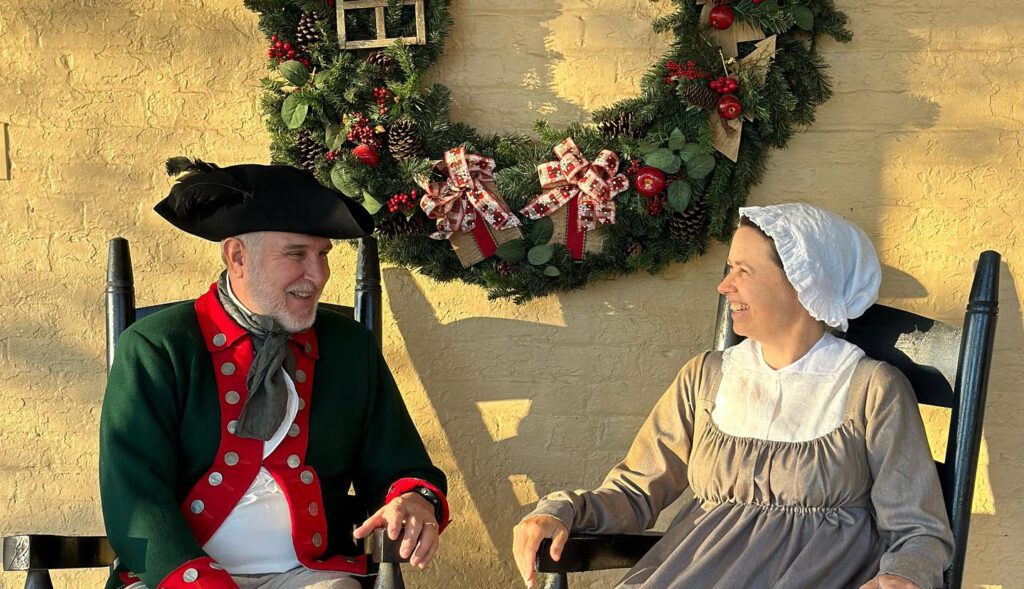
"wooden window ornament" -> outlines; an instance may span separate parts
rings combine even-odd
[[[426,44],[426,28],[424,0],[400,0],[399,7],[414,6],[416,32],[415,36],[400,37],[388,37],[386,29],[385,8],[390,4],[389,0],[338,0],[336,5],[338,37],[342,49],[349,50],[387,47],[400,39],[404,44],[414,44],[421,45]],[[375,14],[375,22],[376,38],[367,40],[348,40],[346,35],[345,18],[345,12],[359,9],[373,9]]]

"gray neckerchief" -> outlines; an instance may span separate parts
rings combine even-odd
[[[235,436],[269,441],[285,419],[287,409],[288,389],[281,371],[283,367],[294,380],[295,358],[287,343],[291,336],[273,317],[252,313],[236,304],[228,289],[226,271],[218,278],[218,297],[227,314],[252,335],[255,357],[247,375],[246,384],[249,392],[236,424]]]

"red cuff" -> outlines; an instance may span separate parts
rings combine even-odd
[[[210,557],[206,556],[187,561],[169,573],[158,585],[158,589],[238,589],[238,585],[226,571]]]
[[[443,531],[450,522],[449,509],[448,503],[445,494],[436,486],[426,480],[414,478],[401,478],[394,483],[390,488],[385,499],[385,505],[397,497],[421,487],[428,489],[439,497],[441,504],[441,521],[439,522],[439,533]]]

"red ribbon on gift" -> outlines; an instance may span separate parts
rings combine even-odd
[[[436,219],[437,231],[429,235],[437,240],[448,239],[456,232],[471,232],[485,258],[494,254],[498,246],[484,224],[476,222],[479,214],[492,229],[499,230],[521,226],[520,222],[501,198],[483,183],[494,184],[495,160],[476,154],[467,154],[464,146],[445,151],[444,158],[434,163],[434,168],[442,172],[448,179],[443,182],[430,182],[428,177],[419,178],[416,182],[426,191],[419,204],[429,218]]]
[[[537,169],[544,192],[533,199],[520,213],[531,219],[538,219],[550,215],[564,206],[568,206],[567,246],[574,260],[583,259],[583,248],[586,231],[595,229],[601,224],[614,224],[616,220],[616,206],[613,200],[615,196],[630,187],[626,175],[616,174],[620,162],[618,156],[610,150],[602,150],[592,163],[586,160],[572,138],[567,138],[552,149],[560,160],[539,165]]]

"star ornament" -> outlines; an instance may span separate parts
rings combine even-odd
[[[736,20],[728,28],[721,30],[710,28],[710,35],[717,42],[726,58],[734,58],[738,56],[738,43],[765,39],[765,34],[758,26]],[[697,0],[697,4],[702,6],[700,18],[701,24],[709,26],[709,16],[712,9],[719,3],[715,0]]]
[[[727,120],[720,117],[717,111],[713,110],[708,117],[708,121],[711,128],[714,148],[734,162],[737,162],[742,132],[743,120],[749,113],[735,119]],[[750,70],[752,75],[750,79],[759,84],[764,84],[768,67],[776,51],[776,36],[773,35],[756,44],[752,52],[738,61],[740,70]]]

